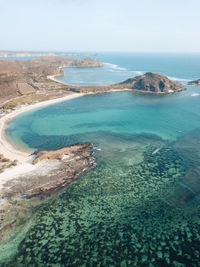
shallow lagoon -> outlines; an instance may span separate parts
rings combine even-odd
[[[178,137],[182,136],[190,132],[199,127],[200,115],[199,103],[200,95],[192,96],[200,89],[193,87],[188,87],[188,91],[184,91],[180,94],[166,95],[145,95],[128,92],[110,93],[99,95],[91,95],[75,99],[34,111],[32,111],[18,117],[12,121],[7,129],[7,134],[10,140],[16,144],[34,149],[51,149],[60,147],[64,145],[80,141],[80,135],[83,134],[99,132],[126,134],[149,134],[156,135],[166,140],[174,141]],[[87,137],[85,141],[89,141],[95,142],[95,137],[90,136],[90,140]]]

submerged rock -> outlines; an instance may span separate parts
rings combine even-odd
[[[126,85],[126,88],[131,89],[132,89],[144,92],[155,93],[172,93],[185,90],[181,84],[182,83],[171,81],[168,77],[151,72],[147,72],[146,74],[138,76],[134,78],[131,78],[121,83],[121,85]]]

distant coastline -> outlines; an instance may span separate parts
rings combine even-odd
[[[0,51],[0,57],[4,58],[13,57],[44,57],[67,56],[82,56],[87,57],[91,56],[91,53],[85,53],[67,52],[36,52],[16,51]]]

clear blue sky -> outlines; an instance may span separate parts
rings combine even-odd
[[[200,0],[93,0],[0,0],[0,50],[36,50],[77,51],[124,51],[157,52],[200,52]]]

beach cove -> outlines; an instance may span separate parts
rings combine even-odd
[[[40,266],[45,262],[50,265],[55,261],[59,264],[80,265],[84,262],[95,265],[100,262],[104,265],[111,265],[117,263],[136,266],[150,262],[155,265],[170,264],[178,262],[197,263],[199,238],[197,233],[199,229],[199,171],[198,167],[199,161],[199,100],[198,87],[188,86],[186,91],[171,95],[144,95],[128,92],[119,92],[97,95],[87,95],[28,112],[14,118],[7,126],[6,133],[15,145],[23,142],[31,149],[53,149],[78,142],[84,142],[91,141],[94,145],[94,155],[97,167],[83,175],[57,194],[55,198],[50,198],[42,204],[26,226],[24,233],[18,240],[13,248],[13,256],[9,255],[4,261],[9,266],[16,266],[33,264]],[[5,246],[3,251],[15,243],[10,241]],[[54,168],[53,163],[48,169]]]

